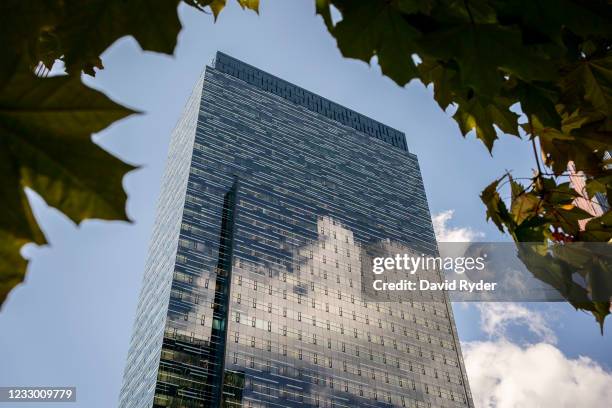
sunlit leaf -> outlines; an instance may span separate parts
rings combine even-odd
[[[250,9],[258,13],[259,11],[259,0],[238,0],[239,4],[244,8]]]
[[[0,214],[0,251],[3,255],[0,269],[1,303],[11,288],[21,280],[25,272],[25,262],[18,261],[20,247],[27,242],[44,243],[45,239],[33,216],[23,188],[29,187],[37,192],[51,206],[55,207],[76,222],[89,218],[127,220],[125,209],[126,195],[122,187],[122,178],[132,167],[111,155],[92,142],[91,135],[102,129],[133,112],[115,103],[99,92],[84,86],[78,77],[54,77],[45,79],[34,77],[28,70],[18,69],[7,82],[0,84],[0,164],[2,175],[0,194],[4,210]]]
[[[514,221],[518,226],[526,220],[534,217],[538,214],[538,210],[540,207],[540,198],[532,192],[526,192],[524,187],[513,180],[511,180],[512,198],[511,207],[510,211],[514,219]]]

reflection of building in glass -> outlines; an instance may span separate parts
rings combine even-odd
[[[365,302],[361,296],[361,248],[380,241],[406,243],[429,254],[437,249],[416,156],[407,151],[404,134],[218,52],[214,65],[206,69],[174,134],[162,191],[120,402],[121,408],[136,407],[464,407],[472,405],[450,306],[447,302]]]

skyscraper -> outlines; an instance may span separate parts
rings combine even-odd
[[[120,408],[181,407],[473,407],[449,300],[435,302],[378,302],[363,298],[361,288],[362,248],[385,241],[410,245],[426,252],[436,252],[436,243],[417,159],[407,149],[405,134],[219,52],[202,75],[173,134],[126,370],[120,401]]]

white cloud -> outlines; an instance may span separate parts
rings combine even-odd
[[[434,230],[438,241],[441,242],[471,242],[478,238],[484,238],[484,233],[472,229],[468,227],[452,227],[448,225],[454,214],[454,210],[448,210],[435,214],[432,218]]]
[[[612,399],[612,373],[606,371],[594,361],[586,357],[568,358],[554,344],[557,340],[554,332],[547,322],[548,318],[545,314],[515,303],[499,303],[489,302],[475,305],[480,309],[481,329],[489,337],[490,341],[464,343],[462,347],[469,382],[476,408],[549,408],[600,407],[609,406]],[[449,227],[454,214],[453,209],[434,215],[433,220],[434,229],[439,242],[471,242],[485,235],[468,227]],[[518,325],[523,325],[538,339],[536,344],[519,345],[508,340],[511,330]]]
[[[474,342],[464,345],[464,355],[468,376],[476,407],[481,408],[505,408],[528,407],[532,408],[597,407],[609,406],[612,396],[612,374],[603,370],[597,363],[586,357],[572,359],[566,358],[559,349],[550,344],[540,343],[522,348],[505,340],[491,342]]]
[[[480,309],[481,329],[491,337],[506,338],[508,329],[510,325],[525,325],[529,331],[538,337],[538,339],[547,343],[556,343],[557,339],[553,331],[546,322],[549,317],[544,314],[515,303],[500,303],[490,302],[475,305]]]
[[[590,358],[582,356],[574,359],[566,357],[554,344],[557,340],[556,335],[547,322],[549,317],[544,313],[513,303],[483,303],[476,305],[480,311],[481,330],[493,340],[463,343],[462,348],[470,385],[476,408],[516,408],[520,407],[539,408],[601,407],[608,406],[612,400],[612,375]],[[509,340],[508,332],[517,325],[523,325],[539,340],[534,344],[519,345]]]

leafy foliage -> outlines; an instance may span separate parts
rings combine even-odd
[[[480,196],[487,208],[487,215],[502,232],[508,232],[516,242],[609,242],[612,238],[609,206],[612,202],[612,163],[603,157],[612,147],[612,4],[602,0],[575,1],[571,0],[379,0],[364,2],[345,0],[316,0],[317,9],[343,55],[369,62],[376,56],[383,73],[402,86],[414,78],[433,87],[435,99],[443,110],[453,106],[455,120],[464,136],[473,131],[491,153],[500,133],[523,137],[533,143],[537,167],[527,186],[521,185],[508,174],[490,184]],[[550,276],[545,275],[547,262],[524,255],[537,277],[556,282],[562,277],[570,287],[571,275],[559,264],[550,268]],[[607,197],[605,214],[597,218],[577,206],[577,199],[593,199],[596,193]],[[574,302],[574,306],[591,312],[602,325],[611,304],[589,303],[587,294],[597,289],[590,287],[582,302]],[[587,179],[585,191],[576,191],[567,180],[569,164]],[[509,186],[511,193],[509,207],[501,197],[499,190]],[[527,120],[519,123],[520,117],[510,109],[519,105]],[[335,25],[331,19],[333,8],[342,16]],[[566,271],[553,278],[555,268]]]
[[[27,263],[20,255],[21,246],[29,242],[44,244],[46,240],[33,215],[24,188],[35,190],[51,206],[57,208],[76,223],[88,218],[115,220],[128,220],[125,211],[126,195],[122,187],[122,176],[134,168],[111,155],[92,142],[91,135],[102,130],[114,122],[134,112],[114,102],[100,92],[86,87],[80,81],[81,72],[92,75],[103,66],[100,55],[119,38],[132,35],[144,50],[172,54],[181,25],[177,13],[178,0],[51,0],[43,2],[27,0],[6,0],[0,7],[0,44],[3,54],[0,64],[0,169],[2,176],[0,191],[4,211],[0,215],[0,305],[12,288],[24,279]],[[225,0],[188,0],[188,4],[201,9],[208,7],[216,17],[225,5]],[[58,58],[65,63],[67,75],[47,78],[36,74],[50,69]],[[259,0],[237,0],[242,7],[257,11]]]
[[[22,280],[25,272],[25,262],[19,258],[19,248],[26,242],[45,243],[45,238],[35,221],[24,190],[26,186],[39,193],[48,204],[59,209],[74,221],[79,222],[86,218],[127,219],[124,209],[125,195],[121,185],[122,176],[133,167],[122,162],[91,142],[91,134],[99,131],[115,121],[129,115],[132,111],[116,104],[101,93],[83,86],[78,77],[55,77],[43,79],[25,70],[18,69],[11,78],[0,85],[0,160],[3,176],[0,192],[4,210],[0,215],[0,254],[0,301],[4,300],[10,289]]]
[[[316,8],[344,56],[369,62],[375,57],[384,74],[402,86],[415,79],[433,87],[434,97],[444,111],[451,106],[463,136],[473,132],[491,153],[501,132],[532,141],[538,168],[525,187],[508,174],[493,182],[481,194],[488,216],[501,231],[506,231],[518,242],[609,242],[612,238],[612,222],[609,210],[596,219],[576,206],[576,198],[603,195],[612,204],[612,164],[604,153],[612,148],[612,6],[606,0],[314,0]],[[104,65],[99,55],[118,39],[131,34],[145,50],[172,54],[181,27],[176,9],[181,0],[49,0],[41,3],[30,0],[5,0],[0,7],[0,44],[4,52],[0,64],[0,137],[3,159],[0,164],[4,176],[0,191],[8,209],[0,218],[0,283],[0,302],[23,277],[27,265],[18,252],[25,242],[45,243],[44,237],[32,215],[23,188],[30,187],[76,222],[86,218],[125,219],[121,177],[132,168],[109,155],[92,143],[89,136],[132,112],[79,82],[81,72],[92,75]],[[182,0],[188,5],[211,13],[216,21],[228,0]],[[66,64],[67,77],[43,78],[32,73],[41,64],[49,70],[58,58]],[[601,324],[608,313],[610,304],[588,302],[588,297],[574,306],[592,312]],[[525,255],[524,260],[534,259],[532,272],[544,280],[567,279],[567,273],[547,273],[542,260]],[[587,178],[584,191],[576,191],[564,178],[570,163]],[[258,12],[259,0],[236,0],[241,7]],[[499,190],[509,185],[512,195],[508,206],[502,198]],[[519,106],[527,119],[521,122],[513,107]],[[341,17],[336,24],[332,16],[334,7]]]

